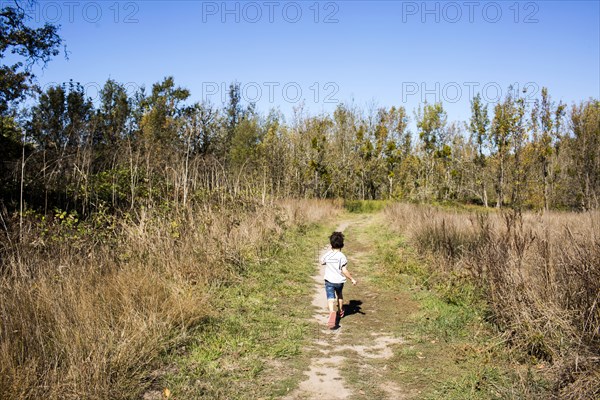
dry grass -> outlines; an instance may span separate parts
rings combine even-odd
[[[397,231],[405,233],[419,249],[434,255],[433,274],[446,281],[451,277],[476,283],[482,292],[492,313],[493,322],[502,330],[504,338],[519,356],[521,362],[532,362],[545,369],[554,383],[553,394],[560,398],[571,399],[597,398],[600,394],[600,310],[600,212],[577,213],[552,212],[543,214],[489,213],[482,214],[446,211],[431,207],[398,204],[386,208],[388,219]]]
[[[312,201],[286,201],[268,206],[241,204],[224,209],[205,205],[181,211],[163,210],[143,211],[134,216],[113,217],[100,215],[84,223],[65,215],[41,222],[32,217],[27,220],[21,238],[7,217],[0,249],[0,392],[3,398],[38,399],[98,399],[137,398],[150,384],[149,372],[156,367],[161,354],[187,338],[191,328],[201,324],[210,311],[210,292],[220,285],[233,284],[242,277],[249,261],[269,254],[286,229],[316,222],[337,212],[338,206],[332,203]]]

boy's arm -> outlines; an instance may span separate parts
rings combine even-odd
[[[343,268],[342,266],[342,272],[347,278],[351,280],[352,284],[355,285],[357,284],[357,282],[352,276],[346,267],[345,265]]]

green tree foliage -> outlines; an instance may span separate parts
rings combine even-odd
[[[524,98],[519,97],[515,99],[514,118],[513,147],[513,152],[512,156],[513,160],[512,173],[512,186],[511,201],[513,208],[521,210],[524,202],[523,196],[528,172],[524,158],[524,151],[527,141],[527,137],[525,116],[527,109]]]
[[[289,131],[283,123],[283,114],[272,109],[266,119],[263,130],[264,134],[260,142],[258,151],[261,156],[262,189],[261,198],[264,203],[268,192],[272,196],[285,196],[287,179],[286,172],[290,167],[290,140]]]
[[[443,108],[442,103],[429,104],[425,103],[423,110],[419,109],[417,116],[417,127],[419,131],[419,136],[422,141],[426,153],[432,156],[435,152],[439,152],[444,144],[444,131],[447,121],[447,115]]]
[[[214,108],[210,103],[196,103],[193,107],[189,123],[192,134],[192,149],[194,155],[201,155],[206,156],[215,152],[217,145],[219,130],[219,123],[220,115],[219,110]]]
[[[423,110],[419,107],[416,117],[417,126],[419,134],[425,154],[425,159],[422,164],[424,169],[421,173],[422,189],[422,198],[428,198],[432,196],[438,199],[444,196],[444,191],[441,187],[444,177],[442,176],[447,166],[445,165],[448,158],[451,154],[451,148],[446,144],[447,134],[446,129],[447,119],[447,115],[441,103],[429,104],[425,103]]]
[[[252,113],[246,113],[236,124],[230,146],[229,153],[229,158],[232,168],[240,169],[247,165],[251,168],[256,168],[255,162],[260,162],[259,146],[263,137],[263,133],[258,116]]]
[[[239,83],[236,82],[229,85],[228,103],[225,109],[226,126],[225,127],[225,134],[223,142],[223,150],[226,151],[230,146],[235,134],[236,128],[240,121],[244,116],[244,111],[241,102],[241,88]]]
[[[61,40],[57,32],[59,27],[46,23],[42,27],[32,28],[26,24],[30,18],[25,12],[23,0],[8,3],[0,10],[0,58],[3,62],[0,66],[0,116],[6,116],[12,102],[22,100],[34,86],[34,75],[30,68],[35,64],[40,63],[45,64],[50,61],[52,57],[58,55]],[[11,59],[17,58],[10,66],[3,63],[8,52],[12,55]]]
[[[332,181],[335,186],[335,196],[346,198],[351,197],[355,191],[358,173],[357,169],[358,161],[358,155],[355,149],[355,139],[358,133],[358,129],[357,122],[360,116],[346,104],[339,104],[333,114],[333,126],[331,132],[331,136],[329,140],[331,148],[335,151],[336,155],[329,160]]]
[[[41,96],[38,104],[32,108],[32,117],[29,132],[30,136],[35,139],[37,143],[45,149],[50,149],[64,151],[68,148],[74,148],[81,145],[90,139],[89,130],[93,107],[91,100],[86,98],[83,87],[77,83],[71,82],[67,85],[49,87]]]
[[[169,146],[177,142],[180,132],[182,118],[189,109],[182,104],[190,95],[189,90],[175,86],[174,77],[167,77],[162,82],[154,84],[150,95],[143,100],[142,104],[143,114],[140,126],[141,133],[144,138],[163,146]]]
[[[143,88],[129,97],[122,85],[110,80],[104,85],[97,106],[85,98],[82,87],[74,82],[48,88],[31,108],[25,127],[31,144],[25,165],[25,199],[31,207],[74,209],[84,217],[95,209],[135,209],[140,206],[180,207],[194,201],[209,199],[213,203],[231,202],[241,198],[258,199],[264,203],[275,197],[319,197],[353,199],[402,199],[419,201],[476,201],[486,204],[488,187],[493,187],[497,206],[545,208],[550,207],[593,208],[598,206],[600,166],[597,99],[571,108],[568,125],[563,123],[564,108],[553,104],[545,89],[539,102],[530,109],[524,98],[511,91],[495,108],[491,121],[480,95],[474,98],[471,105],[472,115],[467,125],[448,121],[442,103],[426,104],[415,113],[419,139],[414,144],[406,111],[403,107],[373,108],[367,112],[341,103],[332,114],[309,115],[299,106],[290,125],[278,111],[272,110],[265,116],[254,110],[253,104],[243,104],[238,83],[230,85],[230,99],[221,109],[207,103],[187,104],[191,92],[176,85],[171,76],[152,86],[149,95]],[[548,202],[544,201],[540,184],[543,180],[544,162],[548,163]],[[8,185],[3,189],[14,194],[17,187]]]
[[[36,64],[46,65],[52,57],[58,55],[61,42],[58,32],[58,27],[48,24],[34,28],[28,25],[30,18],[25,11],[24,6],[28,3],[17,0],[13,2],[2,2],[0,12],[0,196],[7,201],[11,202],[15,199],[14,194],[17,189],[18,174],[21,159],[24,152],[21,137],[22,127],[16,122],[16,105],[35,90],[35,76],[31,68]],[[6,60],[9,54],[10,61]]]
[[[127,125],[130,118],[131,110],[131,102],[124,86],[112,80],[108,80],[100,92],[100,96],[101,102],[96,114],[96,130],[94,139],[95,143],[101,143],[109,145],[115,145],[121,139],[127,136]]]
[[[600,205],[600,100],[594,99],[572,106],[570,113],[570,126],[572,135],[567,140],[572,165],[570,169],[571,186],[566,203],[574,207],[585,209],[597,209]]]
[[[492,153],[495,157],[497,163],[495,188],[497,200],[496,207],[501,208],[505,201],[506,189],[507,166],[510,154],[512,149],[514,136],[516,131],[517,115],[517,110],[511,89],[509,91],[503,102],[496,105],[494,109],[494,117],[492,123],[491,135]]]
[[[473,163],[476,171],[474,179],[476,180],[475,184],[479,189],[478,194],[484,206],[488,208],[488,201],[485,174],[486,161],[487,161],[486,153],[489,148],[490,133],[489,131],[490,121],[488,115],[488,108],[482,104],[481,95],[477,94],[471,102],[471,118],[469,124],[469,131],[471,134],[471,138],[475,144],[477,150],[474,154],[473,159]]]
[[[387,194],[383,193],[379,196],[391,198],[394,197],[394,188],[395,180],[399,167],[406,158],[410,150],[406,145],[406,140],[410,141],[410,135],[407,131],[408,123],[408,119],[406,111],[403,107],[387,109],[380,109],[378,113],[378,124],[376,128],[377,147],[382,166],[380,167],[387,178]]]
[[[555,171],[553,163],[557,155],[562,123],[565,111],[565,105],[561,103],[555,105],[548,93],[548,89],[544,87],[541,92],[541,99],[536,101],[532,111],[531,120],[534,136],[534,143],[542,178],[543,208],[548,210],[551,204],[552,188],[555,177]]]
[[[306,178],[310,183],[309,187],[315,197],[323,198],[329,195],[331,188],[331,175],[328,166],[329,162],[328,157],[329,155],[333,156],[333,153],[328,152],[327,145],[328,132],[332,125],[330,118],[317,116],[308,120],[306,126],[306,135],[310,141],[308,148],[308,167],[306,171]]]
[[[27,135],[39,150],[33,154],[29,164],[35,173],[31,175],[26,187],[41,196],[35,202],[43,201],[44,209],[48,209],[48,201],[69,202],[81,202],[80,195],[86,196],[87,188],[82,187],[88,180],[92,161],[88,152],[93,136],[93,105],[90,99],[85,97],[84,89],[80,84],[72,82],[68,84],[49,87],[39,98],[38,104],[32,107],[30,120],[26,127]]]

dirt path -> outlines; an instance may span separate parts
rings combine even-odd
[[[327,329],[327,302],[323,287],[324,268],[320,265],[314,278],[315,285],[312,303],[314,307],[315,335],[311,348],[306,350],[313,353],[309,369],[304,373],[307,377],[285,400],[316,399],[351,399],[370,398],[374,395],[381,399],[399,399],[408,398],[406,392],[396,384],[379,376],[372,380],[371,375],[377,375],[377,363],[386,362],[394,355],[394,348],[403,345],[404,341],[380,323],[382,315],[385,311],[377,308],[365,309],[365,305],[375,305],[375,300],[381,294],[373,291],[370,281],[374,278],[366,274],[366,270],[357,267],[373,255],[373,247],[369,242],[366,230],[381,222],[376,215],[365,215],[341,223],[335,230],[340,231],[352,230],[346,234],[347,239],[346,253],[349,259],[349,268],[359,281],[359,285],[355,287],[345,286],[345,300],[347,316],[341,320],[338,328],[334,330]],[[327,250],[329,246],[324,246],[320,253]],[[356,371],[359,376],[355,377]]]
[[[312,358],[308,373],[308,379],[300,383],[298,389],[285,399],[291,400],[319,398],[336,399],[347,399],[351,394],[341,375],[339,367],[344,360],[343,356],[330,356],[327,349],[328,345],[328,338],[339,333],[339,329],[336,331],[329,330],[326,326],[328,317],[327,312],[327,302],[324,295],[323,284],[324,266],[317,263],[318,267],[317,274],[313,276],[314,283],[314,291],[312,299],[312,306],[316,309],[313,318],[316,322],[316,339],[312,345],[320,351],[321,355]],[[350,222],[346,221],[339,225],[335,230],[342,232],[347,228]],[[327,245],[320,250],[318,259],[328,249]]]
[[[390,228],[383,212],[367,214],[348,214],[335,230],[344,231],[346,238],[344,252],[348,259],[349,269],[359,284],[344,287],[345,316],[334,331],[327,328],[328,311],[323,281],[324,272],[318,262],[319,255],[329,247],[320,228],[307,239],[300,236],[290,249],[254,270],[239,287],[231,286],[221,300],[225,304],[221,322],[200,335],[192,348],[173,366],[174,372],[161,379],[143,399],[166,399],[164,389],[168,388],[176,399],[213,399],[282,398],[288,400],[337,399],[367,400],[376,399],[467,399],[482,400],[518,397],[510,395],[502,397],[499,387],[510,380],[508,365],[501,366],[496,340],[483,321],[483,314],[468,306],[449,303],[437,290],[423,285],[424,261],[407,240]],[[312,300],[306,278],[313,274]],[[303,301],[288,301],[301,291]]]
[[[384,212],[367,214],[347,214],[336,230],[344,231],[346,238],[344,252],[348,259],[349,269],[359,284],[344,287],[345,316],[334,331],[327,328],[328,311],[323,281],[324,272],[318,262],[319,255],[328,248],[326,236],[320,228],[306,237],[300,235],[291,242],[290,248],[263,264],[256,264],[241,284],[225,288],[217,304],[222,312],[218,323],[214,322],[201,332],[182,356],[176,355],[143,399],[165,399],[167,387],[174,399],[255,399],[282,398],[288,400],[337,399],[367,400],[376,399],[467,399],[481,400],[514,398],[511,386],[513,365],[503,361],[497,340],[483,319],[484,313],[468,305],[455,304],[443,297],[436,286],[425,286],[423,279],[430,279],[428,259],[419,254],[404,237],[390,228]],[[308,275],[313,275],[312,300],[307,282]]]

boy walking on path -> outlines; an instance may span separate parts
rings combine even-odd
[[[326,296],[327,294],[329,314],[328,327],[332,330],[336,325],[336,313],[334,310],[334,305],[336,301],[336,295],[338,305],[340,318],[344,318],[343,297],[342,290],[347,278],[351,280],[352,284],[356,286],[357,282],[351,275],[347,268],[347,259],[341,250],[344,246],[344,235],[340,232],[333,232],[330,238],[331,249],[324,254],[321,260],[321,264],[325,266],[325,275],[324,273]]]

